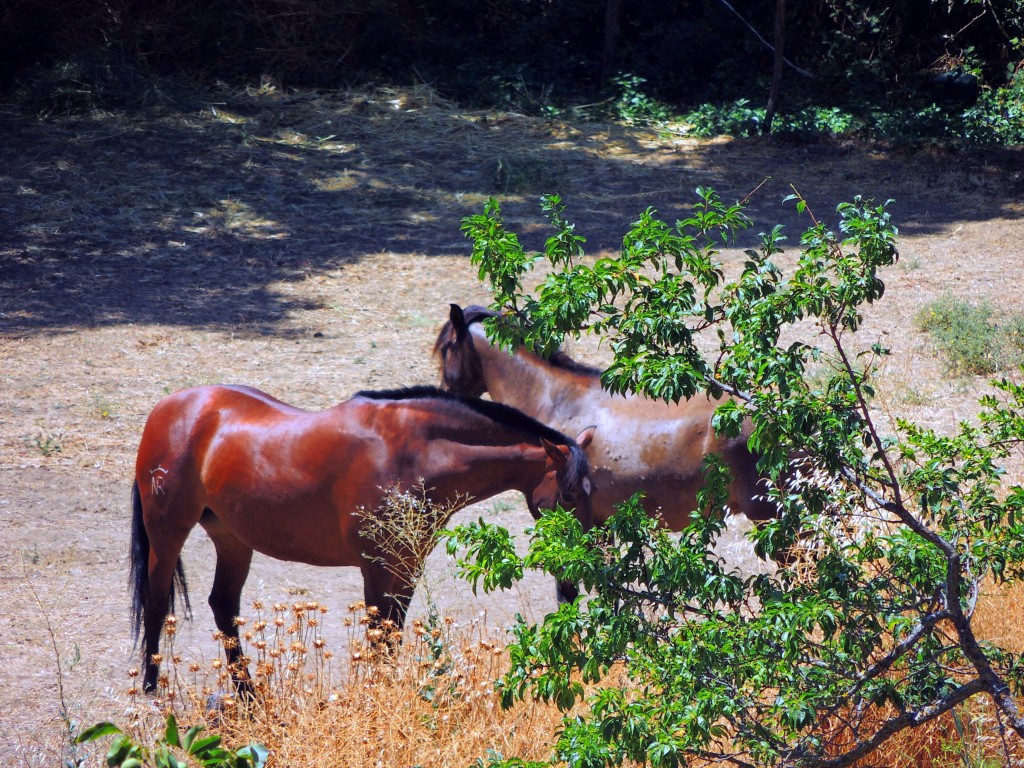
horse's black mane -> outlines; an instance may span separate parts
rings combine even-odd
[[[601,376],[601,369],[582,363],[573,359],[560,349],[554,352],[547,360],[553,367],[580,375],[597,377]],[[476,322],[481,322],[488,318],[500,316],[496,312],[478,305],[473,305],[462,309],[466,325],[468,326]]]
[[[595,377],[600,377],[602,371],[598,368],[575,360],[559,349],[554,352],[547,360],[553,367],[568,371],[576,374]]]
[[[499,424],[524,431],[560,444],[571,444],[575,442],[565,435],[510,406],[497,402],[462,396],[433,386],[420,385],[411,387],[374,391],[359,391],[353,396],[379,400],[439,399],[458,403],[491,419]]]
[[[377,400],[438,399],[458,403],[504,426],[519,430],[554,443],[569,446],[572,457],[567,473],[570,482],[578,483],[583,475],[589,472],[589,465],[584,452],[574,440],[514,408],[497,402],[461,396],[432,386],[420,385],[410,387],[386,390],[357,392],[354,396]]]

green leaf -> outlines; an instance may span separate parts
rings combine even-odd
[[[171,746],[180,748],[182,746],[177,726],[176,718],[173,714],[169,714],[166,721],[165,736],[165,741]]]
[[[102,722],[83,729],[74,740],[77,743],[83,743],[96,740],[103,737],[116,734],[123,734],[122,730],[111,722]]]
[[[213,735],[194,740],[187,748],[188,754],[193,755],[201,755],[219,746],[222,740],[220,736]]]
[[[269,750],[261,744],[254,742],[238,750],[237,754],[239,758],[246,760],[254,768],[262,768],[266,763],[269,754]]]

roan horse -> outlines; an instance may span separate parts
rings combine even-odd
[[[135,635],[143,634],[145,660],[144,691],[157,686],[159,637],[178,589],[188,609],[188,595],[179,553],[197,523],[205,529],[216,550],[216,569],[209,601],[218,629],[228,636],[227,655],[237,683],[247,686],[248,672],[239,666],[238,630],[234,623],[254,550],[279,559],[325,566],[357,566],[363,572],[365,601],[379,609],[379,620],[391,619],[400,630],[414,589],[385,560],[401,556],[375,548],[360,532],[361,517],[382,505],[387,489],[423,488],[428,502],[450,511],[510,489],[523,492],[532,513],[561,504],[589,528],[591,521],[589,467],[583,450],[594,433],[585,429],[577,442],[504,405],[462,398],[431,387],[364,393],[325,411],[311,412],[293,407],[257,390],[239,386],[205,386],[173,393],[156,404],[145,425],[137,458],[133,498],[131,570]]]
[[[615,505],[643,490],[645,510],[658,514],[667,528],[678,531],[687,525],[697,507],[697,493],[703,485],[702,463],[706,454],[719,454],[733,475],[728,502],[731,513],[741,513],[757,523],[776,517],[776,506],[764,497],[767,491],[756,470],[756,457],[747,449],[748,428],[735,439],[717,435],[710,422],[718,402],[702,395],[674,404],[634,395],[613,395],[601,387],[599,370],[580,364],[558,351],[547,361],[519,347],[511,354],[489,342],[481,321],[497,314],[478,305],[463,309],[452,303],[449,317],[435,343],[444,385],[452,392],[475,397],[489,391],[492,400],[510,405],[553,427],[570,433],[582,423],[596,424],[596,433],[587,451],[594,482],[593,509],[595,523],[604,523],[615,511]],[[572,595],[560,592],[563,599]]]

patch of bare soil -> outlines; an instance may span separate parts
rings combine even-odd
[[[198,110],[40,121],[9,106],[0,110],[0,706],[0,762],[52,766],[61,755],[62,712],[81,725],[121,715],[129,668],[137,665],[128,622],[127,559],[130,484],[137,441],[148,410],[166,392],[205,382],[248,383],[304,408],[325,408],[360,390],[437,382],[430,348],[450,302],[487,303],[459,230],[459,220],[496,195],[528,247],[541,247],[545,233],[536,202],[541,193],[560,192],[594,256],[616,248],[633,217],[650,205],[671,222],[690,208],[695,186],[712,185],[728,200],[741,198],[770,176],[751,203],[757,228],[723,259],[734,267],[759,230],[783,221],[794,238],[804,225],[781,200],[794,185],[826,220],[838,202],[856,195],[896,201],[891,208],[902,233],[901,262],[889,273],[887,297],[871,311],[863,333],[893,348],[893,359],[881,376],[879,410],[943,427],[972,414],[984,381],[948,378],[912,322],[920,306],[946,292],[1023,311],[1024,161],[1021,152],[894,151],[851,144],[782,145],[764,141],[705,141],[614,126],[561,124],[507,114],[459,111],[425,91],[384,91],[370,94],[242,94]],[[337,621],[362,592],[355,569],[319,569],[257,557],[243,599],[322,601]],[[555,605],[552,584],[535,579],[513,594],[474,598],[442,552],[433,553],[427,577],[444,613],[503,627],[517,611],[538,618]],[[198,530],[185,550],[196,619],[178,642],[182,655],[199,659],[217,654],[204,597],[212,577],[212,548]],[[520,498],[512,494],[469,507],[459,518],[498,518],[520,533],[530,522]],[[594,363],[605,359],[604,352],[585,340],[573,353]],[[747,559],[742,541],[732,542],[730,556]]]

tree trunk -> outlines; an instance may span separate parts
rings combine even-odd
[[[606,85],[613,73],[619,36],[622,11],[624,0],[607,0],[604,27],[604,42],[602,60],[602,69],[601,73],[602,83]]]
[[[778,108],[783,70],[784,58],[785,4],[785,0],[776,0],[776,8],[774,24],[774,45],[772,79],[770,93],[766,109],[765,120],[761,132],[766,135],[771,133],[773,120]]]

